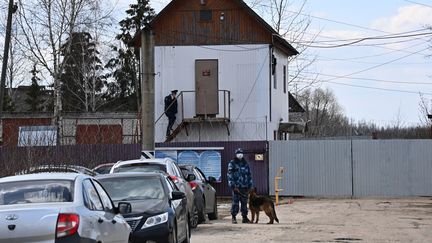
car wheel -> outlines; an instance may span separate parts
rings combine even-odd
[[[192,228],[196,228],[198,225],[199,217],[198,215],[199,213],[197,208],[195,204],[192,211],[193,213],[193,214],[189,221],[190,221],[190,227]]]
[[[186,238],[181,242],[184,243],[190,243],[190,228],[188,222],[186,225],[186,230],[185,228],[186,232]]]
[[[172,231],[168,238],[168,242],[171,243],[176,243],[178,242],[177,235],[177,227],[175,223],[172,230]]]
[[[215,198],[213,208],[213,212],[208,214],[209,221],[210,220],[214,220],[218,219],[217,201],[216,196]]]
[[[205,211],[206,209],[206,205],[205,198],[201,199],[204,201],[202,201],[203,203],[201,209],[199,212],[199,223],[205,223],[206,219],[206,215]]]

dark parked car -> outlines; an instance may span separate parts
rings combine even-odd
[[[132,242],[184,242],[186,243],[190,241],[190,231],[187,207],[187,200],[184,193],[179,191],[177,187],[167,175],[157,172],[149,172],[145,173],[117,173],[97,176],[97,178],[112,198],[114,202],[129,202],[132,206],[132,213],[122,215],[132,228],[131,238]]]
[[[189,182],[193,190],[195,198],[195,203],[198,209],[199,221],[201,222],[205,221],[205,214],[207,214],[209,219],[213,220],[218,218],[217,205],[216,191],[211,184],[215,182],[217,178],[210,176],[206,178],[204,173],[200,169],[194,165],[181,164],[179,166],[185,176],[192,174],[194,174],[195,178],[189,177]]]
[[[186,180],[177,164],[173,160],[169,158],[165,158],[161,159],[141,159],[124,161],[120,161],[113,165],[111,169],[110,173],[135,172],[148,172],[161,171],[167,173],[179,189],[181,191],[185,193],[187,199],[189,216],[190,220],[190,226],[193,228],[197,227],[198,223],[198,211],[195,205],[194,200],[194,194],[190,186]]]

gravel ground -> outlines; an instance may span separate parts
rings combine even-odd
[[[220,243],[227,242],[231,243],[240,242],[432,242],[432,198],[383,199],[295,199],[292,204],[285,204],[277,206],[276,210],[280,223],[267,226],[268,218],[262,211],[260,215],[260,222],[256,224],[242,224],[232,225],[229,210],[230,206],[229,202],[218,205],[220,219],[202,224],[192,231],[191,243],[211,242]],[[286,199],[281,203],[289,203]]]

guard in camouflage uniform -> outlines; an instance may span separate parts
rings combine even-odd
[[[229,162],[228,167],[228,175],[227,173],[228,181],[228,185],[232,190],[232,208],[231,206],[232,223],[235,224],[237,223],[236,216],[239,211],[239,202],[241,204],[242,223],[250,223],[250,221],[247,217],[248,211],[247,205],[248,201],[248,191],[253,187],[251,172],[248,162],[244,158],[244,154],[242,149],[238,148],[235,152],[235,157]]]

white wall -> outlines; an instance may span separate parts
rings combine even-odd
[[[235,45],[231,46],[155,46],[155,70],[157,74],[155,78],[155,119],[159,118],[163,112],[164,106],[163,101],[165,96],[169,94],[170,90],[177,89],[181,91],[195,91],[195,59],[218,59],[219,71],[219,90],[231,90],[231,111],[230,115],[231,121],[230,125],[231,136],[228,136],[226,127],[219,124],[211,124],[189,127],[189,137],[183,132],[173,141],[211,141],[266,140],[266,119],[269,115],[269,96],[270,50],[269,45]],[[195,99],[194,93],[184,95],[184,116],[190,118],[195,115]],[[167,123],[167,119],[164,115],[156,125],[155,142],[164,142]],[[278,120],[273,118],[273,124],[268,123],[269,139],[273,138],[272,130],[277,129]],[[179,112],[177,116],[177,124],[181,123],[181,105],[179,101]],[[219,116],[223,116],[223,98],[220,97],[220,112]],[[288,110],[286,101],[284,107],[279,109]],[[279,117],[278,110],[273,115]],[[282,115],[285,120],[289,117]]]
[[[288,102],[289,98],[288,97],[288,83],[286,85],[286,92],[284,92],[284,82],[283,67],[286,66],[286,82],[288,82],[288,56],[280,51],[276,49],[273,51],[273,55],[277,58],[276,70],[275,72],[276,74],[276,83],[277,81],[276,90],[274,87],[274,76],[272,75],[271,85],[272,89],[271,105],[272,111],[271,122],[279,124],[279,122],[289,122]],[[269,132],[273,140],[273,132],[278,129],[278,125]]]

